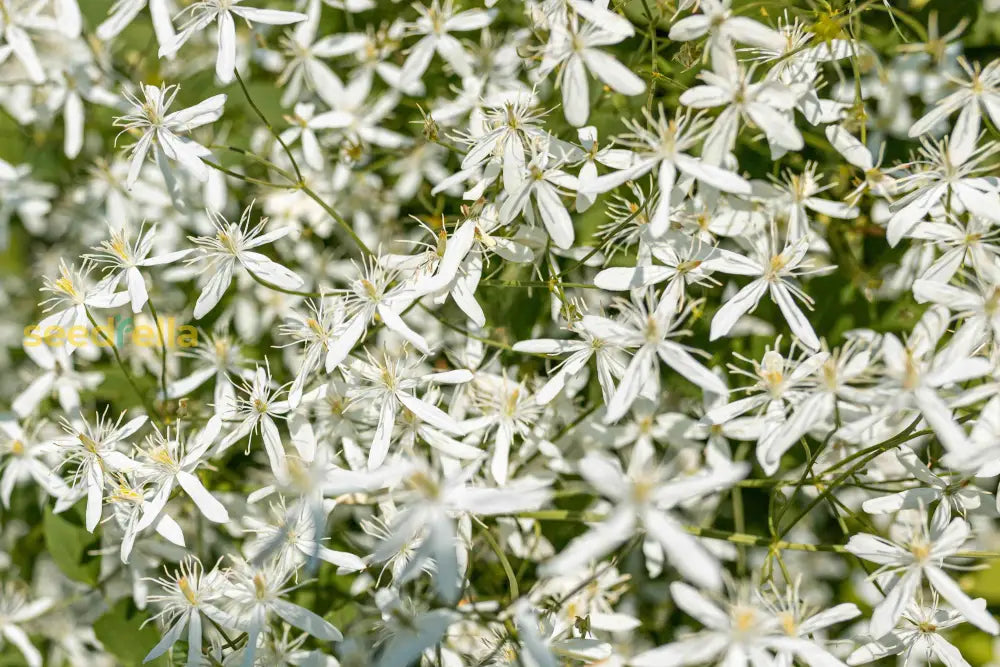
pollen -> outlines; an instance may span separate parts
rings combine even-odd
[[[178,586],[187,601],[192,605],[197,605],[197,598],[194,591],[191,587],[187,577],[181,577],[178,581]]]
[[[782,253],[772,256],[768,269],[768,278],[773,279],[787,266],[789,259]]]
[[[258,600],[263,600],[267,598],[267,588],[266,583],[262,575],[258,573],[253,578],[253,582],[256,596]]]
[[[93,454],[98,454],[99,443],[86,434],[78,433],[78,438],[87,450],[89,452]]]
[[[918,563],[924,563],[930,558],[931,552],[931,547],[928,543],[921,541],[910,544],[910,552]]]
[[[733,627],[736,632],[741,634],[750,632],[757,626],[757,612],[753,608],[747,607],[737,607],[732,611]]]

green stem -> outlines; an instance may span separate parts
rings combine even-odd
[[[160,325],[160,321],[154,303],[150,297],[147,301],[158,335],[160,343],[160,359],[161,363],[160,384],[163,402],[167,400],[167,386],[166,382],[167,360],[167,349],[164,335]]]
[[[270,122],[253,100],[238,70],[234,70],[236,79],[245,97],[253,110],[260,119],[265,125],[280,145],[289,159],[293,168],[299,184],[304,184],[304,180],[302,174],[293,154],[276,129]]]
[[[143,391],[138,386],[132,374],[125,364],[114,342],[107,335],[97,322],[88,308],[84,306],[85,313],[88,319],[94,328],[100,335],[110,348],[117,363],[133,390],[139,397],[149,417],[162,423],[158,412],[149,404],[148,399]]]
[[[491,548],[499,559],[508,581],[509,589],[509,600],[512,602],[520,597],[517,580],[512,567],[505,553],[493,536],[488,526],[477,518],[478,522],[482,528],[482,533]]]
[[[324,201],[306,184],[300,169],[291,150],[280,136],[280,134],[263,113],[252,98],[240,74],[236,71],[236,79],[245,97],[255,113],[265,125],[282,148],[292,164],[296,179],[294,187],[300,190],[314,201],[330,215],[337,223],[352,239],[357,246],[368,257],[375,256],[369,247],[364,243],[344,218]]]

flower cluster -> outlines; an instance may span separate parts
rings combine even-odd
[[[3,305],[0,459],[0,655],[36,665],[522,665],[833,667],[899,659],[957,666],[1000,661],[998,589],[1000,430],[1000,21],[992,2],[745,2],[738,0],[202,0],[0,0],[0,301]],[[119,320],[157,335],[151,345],[123,345]],[[174,346],[168,320],[190,329],[190,345]]]

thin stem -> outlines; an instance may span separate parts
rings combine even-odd
[[[143,391],[138,386],[132,374],[126,366],[114,342],[107,335],[97,322],[88,308],[84,306],[85,313],[88,319],[95,329],[110,348],[116,361],[133,390],[139,397],[149,417],[153,418],[162,423],[158,412],[149,404],[148,399]]]
[[[280,145],[292,164],[296,179],[294,187],[300,190],[323,208],[352,239],[361,251],[368,256],[374,256],[373,252],[359,237],[348,222],[336,211],[330,206],[306,184],[297,162],[291,150],[281,137],[280,134],[263,113],[252,98],[240,74],[236,71],[236,78],[242,91],[248,102],[256,114],[266,126]]]
[[[569,288],[594,289],[600,289],[595,285],[583,283],[562,282],[554,278],[544,281],[527,281],[515,280],[493,279],[485,279],[479,282],[481,285],[501,287],[513,287],[528,288],[543,287],[554,291],[557,287]]]
[[[256,104],[250,94],[242,78],[237,69],[234,70],[236,79],[246,99],[256,114],[266,126],[277,141],[281,146],[290,161],[298,181],[298,185],[304,185],[304,180],[302,174],[293,154],[276,129],[270,122]]]
[[[167,366],[167,352],[164,334],[161,328],[159,317],[152,299],[148,297],[147,301],[158,335],[160,343],[160,359],[161,363],[160,384],[162,395],[162,400],[166,402],[167,394],[166,374]]]
[[[814,552],[828,552],[845,554],[849,553],[844,545],[799,543],[782,540],[774,541],[766,536],[687,525],[681,527],[691,535],[722,540],[739,545],[765,547],[774,550],[784,550]],[[598,522],[605,519],[606,515],[590,512],[583,512],[557,509],[522,512],[511,515],[520,518],[527,518],[543,521]],[[1000,552],[984,551],[962,551],[954,555],[959,558],[1000,558]]]
[[[507,578],[509,587],[509,598],[511,602],[518,599],[520,596],[517,580],[512,567],[505,553],[498,543],[492,535],[489,527],[477,518],[478,522],[482,528],[482,533],[491,548],[498,558]]]
[[[248,268],[247,272],[254,281],[263,286],[269,289],[289,295],[310,298],[322,298],[335,295],[335,292],[314,292],[294,290],[281,287],[270,282],[260,277]]]
[[[814,508],[836,489],[840,486],[842,482],[864,467],[867,463],[883,453],[892,449],[916,437],[914,430],[922,417],[918,417],[902,432],[896,436],[863,451],[870,452],[859,459],[856,463],[839,475],[797,515],[792,519],[790,523],[781,530],[779,536],[785,535]]]

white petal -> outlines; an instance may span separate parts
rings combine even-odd
[[[283,619],[292,625],[323,641],[341,641],[343,637],[339,630],[318,615],[299,606],[281,599],[275,599],[270,602],[275,612]]]
[[[646,87],[642,79],[622,64],[612,56],[602,51],[595,49],[585,49],[581,54],[588,68],[600,79],[615,91],[627,95],[638,95],[644,92]]]
[[[239,258],[244,267],[258,277],[282,289],[293,290],[301,287],[304,283],[303,279],[287,268],[259,253],[248,251],[239,253]]]
[[[561,83],[562,91],[563,109],[566,119],[571,125],[579,127],[587,122],[590,107],[589,90],[586,70],[582,60],[576,56],[572,56],[565,62]]]
[[[841,125],[828,125],[825,131],[826,136],[835,149],[852,165],[865,171],[872,169],[874,165],[870,151]]]
[[[617,511],[604,521],[591,528],[587,533],[575,538],[556,556],[542,565],[539,569],[540,576],[566,575],[574,572],[601,557],[622,543],[632,535],[635,524],[635,514],[627,507]]]
[[[911,567],[904,572],[901,578],[897,579],[884,599],[875,608],[871,621],[870,630],[873,637],[881,637],[889,633],[896,625],[909,605],[911,604],[922,579],[920,567]]]
[[[675,522],[664,513],[650,509],[643,514],[643,522],[648,533],[661,544],[669,561],[685,579],[710,590],[719,590],[722,586],[722,570],[717,560],[692,536],[687,533]]]
[[[74,158],[78,155],[83,145],[84,115],[84,109],[82,100],[76,91],[68,91],[63,111],[64,125],[64,151],[67,157]]]
[[[750,195],[752,191],[750,183],[734,172],[715,166],[679,153],[675,158],[677,168],[687,174],[703,182],[724,192],[745,195]]]
[[[229,521],[229,514],[223,505],[206,489],[195,475],[184,471],[178,471],[176,477],[179,484],[206,518],[216,523],[224,523]]]
[[[696,39],[702,36],[709,30],[711,23],[710,17],[704,14],[696,14],[684,18],[672,24],[668,35],[670,40],[675,41],[688,41]]]
[[[845,550],[861,558],[880,564],[898,564],[907,554],[901,548],[882,538],[867,534],[855,534],[849,540]]]
[[[557,247],[567,249],[572,246],[574,239],[574,231],[572,221],[567,210],[561,201],[555,189],[546,183],[540,182],[535,185],[535,195],[544,226]]]
[[[658,346],[658,352],[663,362],[672,368],[693,383],[705,390],[716,394],[723,395],[727,393],[728,389],[721,379],[693,358],[694,357],[681,346],[670,341],[663,341]]]
[[[234,5],[230,7],[230,11],[252,22],[274,25],[284,25],[296,23],[308,19],[307,15],[299,12],[254,8],[241,5]]]
[[[984,631],[992,635],[1000,634],[1000,625],[996,620],[987,610],[982,600],[974,601],[965,594],[954,580],[938,567],[928,566],[923,569],[929,582],[940,595],[944,598],[972,624]]]
[[[742,316],[755,309],[760,299],[767,289],[768,283],[762,279],[757,279],[742,288],[718,310],[713,318],[710,329],[710,339],[715,340],[727,334]]]
[[[164,633],[161,639],[145,657],[143,662],[149,662],[162,655],[173,646],[180,637],[187,624],[185,617],[181,617]]]
[[[924,418],[934,431],[942,445],[949,451],[957,451],[966,447],[968,440],[964,430],[952,417],[951,412],[945,403],[934,390],[926,388],[919,388],[914,393],[914,398]]]
[[[167,116],[165,121],[170,127],[180,130],[187,131],[215,121],[221,117],[227,97],[225,94],[219,94],[206,99],[191,107],[178,111]]]
[[[452,417],[435,406],[403,391],[399,391],[395,394],[403,405],[423,421],[445,431],[457,434],[461,432],[462,428]]]
[[[236,42],[235,25],[231,14],[225,10],[218,14],[218,24],[217,28],[218,38],[218,51],[216,63],[216,75],[221,83],[226,84],[232,82],[234,78],[236,63]]]
[[[821,346],[811,325],[795,302],[790,292],[786,286],[775,281],[770,287],[771,296],[775,301],[792,331],[804,345],[813,350],[818,350]]]
[[[386,327],[398,334],[412,344],[420,351],[425,354],[430,354],[430,347],[424,337],[413,331],[391,307],[380,304],[377,308],[377,312],[381,316]]]
[[[45,73],[30,37],[27,32],[17,25],[8,24],[4,32],[8,44],[15,56],[25,69],[32,82],[42,84],[45,80]]]
[[[980,105],[974,102],[965,105],[960,113],[951,133],[948,146],[949,155],[954,164],[963,164],[976,148],[980,127]]]
[[[379,412],[379,419],[369,452],[368,463],[368,469],[373,470],[381,466],[387,456],[396,415],[394,400],[388,398],[383,402]]]
[[[260,428],[266,451],[272,471],[276,475],[283,475],[286,469],[286,460],[284,450],[277,427],[271,417],[265,415],[260,421]]]
[[[328,373],[341,364],[346,358],[365,332],[367,325],[367,318],[364,313],[359,313],[350,320],[347,327],[339,334],[335,342],[330,347],[325,362],[325,368]]]
[[[231,284],[233,265],[231,261],[224,261],[216,269],[209,281],[203,289],[195,305],[193,316],[198,320],[212,310],[220,301]]]

